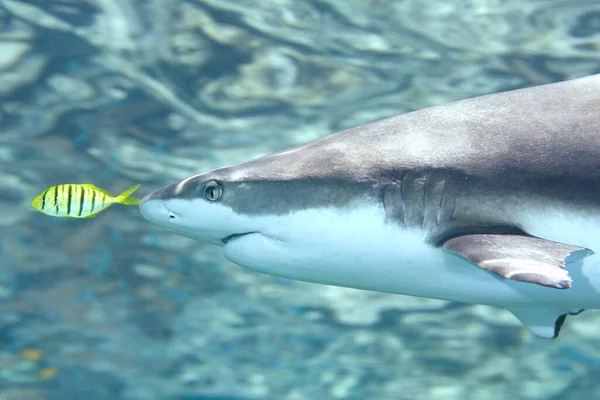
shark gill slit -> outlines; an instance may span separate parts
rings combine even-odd
[[[416,209],[415,215],[413,217],[412,226],[419,226],[424,230],[424,226],[426,211],[426,189],[428,177],[428,172],[426,172],[422,176],[420,172],[412,180],[413,190],[416,197],[415,201],[415,205],[418,205]]]
[[[406,214],[406,207],[404,194],[404,190],[405,184],[404,186],[404,181],[407,175],[408,174],[404,173],[399,182],[400,190],[399,189],[400,202],[402,210],[402,219],[401,221],[402,225],[406,225],[407,221]]]
[[[429,173],[426,181],[425,196],[424,223],[423,228],[427,227],[438,226],[440,225],[442,215],[441,208],[443,203],[443,199],[446,182],[446,171],[431,170]]]
[[[421,224],[420,225],[422,229],[425,229],[425,225],[427,213],[427,208],[428,196],[427,196],[430,189],[430,183],[432,171],[427,171],[425,174],[424,178],[424,182],[422,186],[423,187],[422,206]]]
[[[439,226],[440,224],[443,211],[444,202],[446,197],[448,182],[449,179],[444,179],[442,180],[443,184],[442,191],[438,205],[436,221],[436,225]]]
[[[455,215],[457,208],[457,201],[460,194],[461,189],[468,179],[468,175],[463,178],[465,179],[459,180],[454,198],[452,213],[451,212],[450,220],[454,220]]]

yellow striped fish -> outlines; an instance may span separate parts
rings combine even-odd
[[[135,185],[119,195],[114,197],[104,190],[97,187],[91,184],[63,184],[61,185],[53,186],[46,189],[35,198],[32,203],[33,208],[45,214],[52,216],[66,218],[91,218],[115,203],[129,205],[138,205],[141,200],[129,197],[140,185]]]

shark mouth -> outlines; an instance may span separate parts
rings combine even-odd
[[[229,235],[221,239],[221,241],[223,244],[227,244],[229,242],[238,238],[246,235],[249,234],[258,233],[256,232],[244,232],[246,233],[241,233]]]

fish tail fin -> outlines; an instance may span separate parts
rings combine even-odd
[[[115,202],[118,203],[126,205],[138,205],[140,204],[140,200],[136,198],[130,197],[129,196],[138,189],[140,185],[138,184],[128,189],[116,197],[115,198]]]

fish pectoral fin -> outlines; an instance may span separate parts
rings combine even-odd
[[[528,307],[510,307],[512,308],[507,308],[525,327],[535,335],[542,338],[553,339],[557,337],[564,322],[568,314],[569,315],[576,315],[577,313],[567,312],[569,311],[548,308]]]
[[[493,234],[475,234],[455,237],[445,242],[442,247],[471,261],[483,269],[487,271],[508,279],[536,284],[561,289],[571,288],[571,279],[564,264],[576,261],[592,253],[592,251],[581,247],[564,244],[528,236]]]

